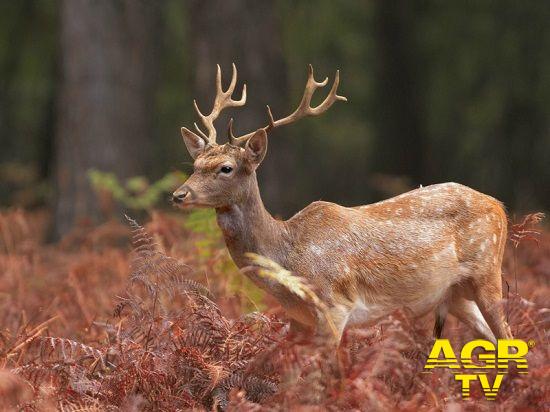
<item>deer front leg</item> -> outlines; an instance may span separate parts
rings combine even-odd
[[[328,309],[327,313],[319,313],[318,318],[318,325],[317,329],[319,334],[325,335],[332,340],[339,346],[345,329],[347,325],[353,310],[352,309],[342,305],[338,305]]]
[[[433,333],[435,339],[439,339],[441,338],[448,310],[448,307],[446,303],[442,303],[437,307],[436,312],[434,329]]]

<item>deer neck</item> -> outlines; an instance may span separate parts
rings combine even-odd
[[[261,198],[256,176],[251,180],[247,196],[240,202],[227,207],[216,209],[217,221],[222,232],[228,249],[234,261],[239,268],[246,265],[245,253],[250,252],[263,255],[283,265],[286,247],[285,236],[286,231],[284,222],[274,219],[265,208]]]

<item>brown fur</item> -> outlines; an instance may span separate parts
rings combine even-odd
[[[267,149],[267,137],[261,129],[252,137],[244,149],[228,145],[205,147],[203,143],[184,133],[184,139],[191,152],[196,154],[195,172],[183,186],[174,193],[182,207],[214,207],[230,254],[239,268],[248,264],[243,254],[251,252],[266,256],[309,281],[319,293],[321,299],[329,306],[331,315],[340,332],[348,325],[359,323],[370,324],[398,308],[406,307],[419,317],[435,309],[441,330],[448,311],[488,339],[512,337],[499,304],[502,298],[501,283],[501,266],[506,236],[507,219],[502,204],[493,198],[456,183],[448,183],[419,188],[390,199],[370,205],[350,208],[327,202],[314,202],[287,221],[276,220],[265,209],[261,199],[255,172]],[[302,301],[273,281],[252,277],[259,286],[277,298],[293,319],[305,325],[324,328],[324,323],[312,307],[306,307]],[[234,170],[229,177],[219,171],[222,164],[230,164]]]

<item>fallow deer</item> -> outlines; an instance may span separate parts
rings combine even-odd
[[[435,334],[438,338],[447,312],[455,316],[484,338],[491,340],[512,337],[499,303],[502,299],[501,266],[507,234],[507,219],[502,205],[496,199],[459,184],[447,183],[418,188],[387,200],[365,206],[349,207],[322,201],[314,202],[286,221],[277,220],[268,213],[261,200],[256,171],[266,154],[269,131],[308,116],[321,115],[337,101],[346,101],[345,97],[337,95],[339,76],[338,70],[328,96],[316,108],[310,105],[315,90],[327,84],[328,78],[321,82],[316,82],[310,65],[304,93],[298,108],[286,117],[276,120],[267,105],[268,122],[266,126],[240,137],[234,136],[230,119],[228,130],[229,143],[217,144],[214,122],[224,108],[244,106],[246,99],[246,84],[238,101],[232,98],[238,76],[234,64],[232,78],[227,91],[223,90],[219,65],[216,80],[217,94],[210,114],[203,115],[195,102],[195,109],[207,132],[202,131],[195,122],[197,134],[185,127],[181,129],[184,142],[194,161],[194,172],[183,185],[174,192],[172,201],[182,208],[215,208],[218,222],[233,260],[241,268],[249,264],[244,253],[251,252],[265,256],[306,279],[315,287],[326,306],[340,336],[348,324],[371,324],[398,308],[407,307],[414,315],[421,316],[435,310],[436,314]],[[249,274],[254,282],[277,299],[296,323],[311,327],[323,327],[323,321],[316,311],[276,282]]]

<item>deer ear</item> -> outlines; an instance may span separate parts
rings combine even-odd
[[[267,135],[265,129],[258,129],[252,137],[246,142],[245,150],[250,161],[257,167],[263,160],[265,156],[267,149]]]
[[[195,133],[184,127],[182,127],[181,130],[182,136],[189,153],[194,160],[203,152],[205,148],[205,144],[204,140],[197,135]]]

